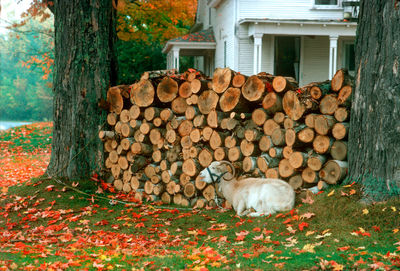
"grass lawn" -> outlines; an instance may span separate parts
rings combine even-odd
[[[298,201],[294,210],[268,217],[252,218],[235,216],[234,211],[221,209],[201,210],[181,209],[177,206],[129,202],[129,196],[107,193],[98,189],[98,183],[93,180],[82,180],[66,186],[53,180],[36,178],[32,180],[28,178],[43,174],[44,167],[37,163],[37,170],[28,174],[23,173],[28,162],[21,163],[17,161],[19,156],[32,164],[39,159],[41,164],[48,161],[49,147],[50,128],[45,125],[26,135],[9,130],[0,134],[2,145],[0,167],[6,167],[12,171],[1,169],[2,191],[0,198],[0,270],[19,269],[46,270],[50,269],[109,270],[130,270],[134,269],[155,270],[218,270],[222,269],[253,270],[282,270],[323,269],[331,270],[366,269],[392,270],[400,268],[400,202],[394,201],[365,206],[359,203],[361,197],[359,189],[355,184],[343,187],[335,187],[318,195]],[[31,136],[38,137],[34,144]],[[18,142],[12,134],[18,135]],[[31,128],[27,126],[21,130]]]

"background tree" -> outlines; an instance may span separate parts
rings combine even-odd
[[[51,160],[47,170],[49,174],[74,179],[87,177],[103,167],[103,149],[102,142],[95,140],[99,128],[105,120],[105,111],[98,107],[99,100],[105,99],[107,89],[116,83],[116,70],[114,48],[114,44],[116,36],[115,25],[115,10],[112,5],[113,1],[107,0],[55,0],[53,5],[49,3],[54,15],[55,37],[55,55],[54,78],[54,113],[53,118],[54,122]]]
[[[393,195],[399,194],[400,180],[400,54],[400,2],[396,0],[361,0],[356,42],[356,63],[358,67],[355,82],[355,91],[353,99],[349,138],[349,149],[348,156],[350,172],[350,179],[359,179],[363,185],[366,196],[373,200],[381,200]]]

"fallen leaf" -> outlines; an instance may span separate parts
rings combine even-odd
[[[366,208],[362,210],[363,215],[365,215],[369,214],[368,208],[367,210]]]
[[[327,196],[329,197],[333,195],[334,195],[335,191],[336,190],[332,190]]]

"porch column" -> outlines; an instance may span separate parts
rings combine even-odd
[[[329,79],[332,79],[337,69],[337,46],[338,36],[336,35],[331,35],[333,36],[329,36],[330,41],[329,56]]]
[[[262,40],[263,34],[257,33],[253,35],[254,39],[254,53],[253,68],[253,72],[254,74],[258,74],[261,70],[261,65],[262,47]]]
[[[173,48],[173,56],[172,60],[173,58],[173,63],[172,68],[177,70],[178,74],[179,72],[179,48]]]

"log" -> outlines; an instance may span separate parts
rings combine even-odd
[[[261,108],[256,108],[252,113],[252,119],[255,124],[259,126],[262,126],[264,124],[268,117],[267,111],[265,109]]]
[[[206,115],[210,113],[212,110],[216,109],[219,99],[219,97],[217,93],[211,90],[206,90],[208,91],[205,91],[200,95],[197,103],[198,105],[198,107],[201,113]]]
[[[285,116],[285,119],[283,123],[284,129],[288,129],[296,127],[300,124],[296,122],[291,119],[287,116]]]
[[[293,150],[291,146],[285,146],[284,148],[283,146],[282,154],[284,158],[289,159],[290,156],[293,152]]]
[[[231,118],[230,117],[227,121],[226,125],[226,129],[230,131],[234,130],[239,124],[240,122],[238,120]]]
[[[332,129],[332,134],[335,139],[340,140],[341,140],[347,137],[349,129],[349,123],[335,123]]]
[[[135,191],[141,187],[141,184],[139,180],[136,176],[132,176],[130,182],[131,187],[133,191]]]
[[[144,175],[145,173],[146,177],[150,179],[151,177],[156,175],[157,174],[156,171],[156,165],[154,164],[150,164],[146,166],[144,170]]]
[[[124,123],[121,125],[120,132],[123,137],[130,137],[134,135],[135,130],[127,123]]]
[[[320,112],[325,115],[333,115],[336,110],[338,109],[339,103],[337,98],[336,95],[332,94],[327,94],[329,95],[326,95],[322,98],[319,106],[320,108]]]
[[[258,143],[259,148],[262,152],[266,152],[271,148],[272,144],[270,136],[264,135],[260,138],[259,143],[259,145]]]
[[[265,177],[268,178],[278,179],[279,177],[279,170],[276,166],[275,168],[269,168],[265,173]]]
[[[183,188],[183,192],[184,196],[188,197],[186,198],[191,198],[195,196],[196,194],[196,188],[194,184],[190,182],[186,184]]]
[[[272,119],[269,119],[264,123],[263,128],[263,130],[265,135],[271,136],[274,130],[281,127]]]
[[[126,158],[125,156],[120,156],[118,159],[118,164],[122,170],[124,170],[128,169],[129,165],[129,163]]]
[[[189,120],[183,120],[180,124],[178,128],[178,132],[181,137],[188,136],[190,136],[189,135],[193,128],[193,122]]]
[[[240,150],[244,156],[258,155],[259,151],[256,147],[255,144],[245,139],[243,139],[240,144]]]
[[[122,191],[123,187],[123,185],[124,185],[122,180],[118,179],[117,178],[114,182],[114,184],[113,184],[117,191]]]
[[[171,104],[171,108],[173,112],[179,115],[185,114],[186,110],[188,106],[188,105],[185,98],[179,97],[178,97],[174,99]]]
[[[153,151],[153,150],[152,146],[139,142],[134,142],[131,146],[130,151],[135,154],[150,155]]]
[[[217,147],[214,151],[214,159],[217,161],[225,160],[225,158],[227,155],[227,148],[221,147]]]
[[[175,80],[170,77],[164,77],[158,85],[157,88],[157,96],[161,102],[166,103],[171,102],[177,97],[178,91],[178,84]]]
[[[208,185],[202,192],[203,197],[208,201],[215,199],[215,189],[213,185]]]
[[[268,167],[268,165],[266,161],[263,157],[259,156],[258,158],[257,156],[257,166],[261,171],[265,173],[267,171]]]
[[[189,206],[189,202],[188,199],[185,198],[182,194],[178,193],[173,196],[173,203],[177,205],[185,206]]]
[[[190,182],[191,178],[190,176],[185,173],[181,173],[179,177],[179,181],[182,186],[183,186]]]
[[[285,93],[285,94],[283,98],[282,105],[285,112],[291,119],[296,121],[302,117],[306,109],[304,104],[300,102],[300,101],[296,92],[290,90]]]
[[[115,113],[112,112],[108,114],[107,117],[107,123],[112,126],[116,125],[116,124],[118,120],[118,115]]]
[[[289,163],[292,167],[296,169],[305,167],[307,165],[308,155],[309,154],[302,152],[296,151],[292,153],[289,158]]]
[[[334,160],[345,160],[347,157],[347,142],[343,141],[335,141],[332,145],[330,152],[331,155]]]
[[[215,128],[219,127],[220,124],[224,116],[224,113],[214,110],[213,110],[208,114],[207,119],[207,123],[209,127]]]
[[[198,156],[198,158],[200,165],[204,168],[208,167],[211,163],[213,160],[213,156],[211,152],[211,151],[206,148],[205,148],[201,150]]]
[[[176,161],[171,164],[170,170],[173,175],[180,175],[182,172],[182,170],[181,170],[183,162],[181,161]]]
[[[324,83],[324,84],[312,86],[310,89],[310,95],[312,99],[318,100],[322,97],[329,93],[330,89],[330,84],[328,83]]]
[[[203,90],[206,90],[207,88],[207,81],[203,80],[195,79],[190,83],[191,88],[191,92],[194,94],[195,94]]]
[[[326,189],[327,187],[328,189],[328,184],[326,182],[319,180],[317,186],[318,190],[322,191]]]
[[[135,128],[135,130],[141,126],[142,122],[140,120],[132,119],[129,121],[129,125],[133,128]]]
[[[295,175],[289,178],[288,182],[291,187],[295,190],[300,189],[303,184],[303,180],[301,175],[300,174],[296,174],[298,175]]]
[[[274,168],[278,166],[281,159],[279,158],[275,158],[270,156],[269,154],[264,153],[259,156],[260,160],[260,164],[264,164],[263,163],[261,160],[264,160],[268,168]],[[264,166],[263,167],[265,170]]]
[[[139,82],[132,85],[130,98],[132,103],[140,107],[147,107],[153,104],[155,92],[154,88],[152,84],[149,80],[140,80]]]
[[[171,181],[167,183],[165,187],[166,191],[171,195],[174,195],[175,193],[175,187],[177,184],[173,181]]]
[[[190,205],[191,205],[193,209],[203,209],[206,205],[206,199],[202,198],[193,198]]]
[[[337,100],[338,100],[339,105],[341,105],[350,106],[352,93],[352,87],[348,85],[343,87],[342,87],[339,92]]]
[[[139,130],[142,134],[147,135],[154,126],[152,123],[150,123],[143,121],[142,125],[139,128]]]
[[[227,136],[224,140],[224,146],[228,148],[231,148],[237,145],[237,141],[238,142],[236,137],[232,134],[233,135]]]
[[[343,86],[348,85],[352,85],[352,79],[347,70],[343,69],[341,69],[336,72],[331,81],[331,89],[336,92],[340,90]]]
[[[302,124],[294,128],[290,128],[285,131],[285,141],[288,146],[301,146],[304,141],[300,139],[300,133],[307,128],[306,125]],[[312,130],[311,129],[312,133],[311,140],[308,136],[306,139],[310,142],[312,141],[314,134]],[[303,134],[303,137],[307,135],[305,134]]]
[[[268,92],[263,99],[262,104],[263,109],[267,110],[268,113],[272,114],[283,110],[282,99],[279,95],[274,92]]]
[[[107,157],[105,161],[105,167],[109,169],[111,169],[111,168],[113,164],[108,157]]]
[[[249,141],[252,142],[258,142],[261,138],[263,134],[257,129],[246,129],[244,133],[244,138]]]
[[[279,159],[283,158],[283,148],[271,147],[273,148],[270,148],[268,152],[271,157],[276,158],[281,158]]]
[[[113,139],[115,136],[115,132],[113,131],[105,131],[101,130],[98,135],[100,140],[104,141],[108,139]]]
[[[193,143],[197,143],[200,142],[201,138],[201,133],[200,129],[195,128],[195,129],[192,130],[189,135],[190,139]]]
[[[140,107],[138,105],[134,104],[130,107],[129,111],[130,119],[130,120],[134,120],[138,119],[141,113]]]
[[[319,179],[317,172],[312,170],[311,168],[307,167],[302,171],[302,175],[301,175],[304,182],[309,183],[317,183]]]
[[[197,190],[202,190],[206,187],[207,183],[203,181],[201,177],[198,175],[195,180],[195,186]]]
[[[315,119],[318,115],[319,114],[315,114],[311,113],[313,114],[309,114],[305,116],[304,123],[310,128],[314,128],[315,126]]]
[[[251,102],[255,102],[260,101],[263,96],[264,90],[265,90],[265,86],[262,80],[261,80],[255,75],[253,75],[248,78],[245,83],[242,87],[242,94],[245,99]]]
[[[279,171],[279,175],[284,178],[287,178],[293,175],[295,171],[294,172],[294,168],[290,165],[289,160],[289,159],[284,158],[279,162],[279,166],[278,171]]]
[[[213,129],[211,127],[207,126],[208,127],[204,127],[202,131],[203,142],[204,141],[209,141],[211,137],[211,136],[213,133]]]
[[[168,108],[163,109],[160,113],[160,117],[165,123],[171,121],[174,117],[175,116],[172,110]]]
[[[339,107],[335,112],[334,115],[335,119],[339,122],[344,122],[348,119],[349,115],[349,112],[347,108],[343,107]]]
[[[190,158],[197,158],[199,153],[201,150],[202,149],[198,146],[193,146],[189,148],[189,153]]]
[[[151,121],[155,118],[159,116],[160,114],[160,109],[155,107],[147,107],[144,111],[144,113],[143,114],[145,119],[150,122]]]
[[[185,173],[190,176],[192,177],[199,173],[201,166],[197,160],[193,159],[189,159],[184,161],[183,160],[182,169],[183,173]]]
[[[122,121],[124,123],[128,123],[130,120],[130,115],[129,110],[125,109],[121,111],[120,116],[119,115],[120,121]]]
[[[344,161],[333,160],[329,160],[324,166],[319,173],[320,176],[326,183],[331,184],[336,184],[343,180],[346,175],[347,175],[348,169],[348,163]]]
[[[275,91],[279,93],[282,92],[284,92],[289,90],[293,90],[297,87],[293,84],[293,80],[292,82],[289,81],[287,77],[280,76],[276,76],[273,80],[272,82],[272,86]]]
[[[157,184],[160,183],[161,179],[159,175],[155,175],[151,177],[150,180],[153,184]]]
[[[167,142],[172,144],[177,141],[177,136],[175,130],[171,129],[172,130],[167,130],[165,134],[165,140],[167,140]]]
[[[331,130],[336,122],[336,121],[333,116],[327,115],[319,115],[315,117],[314,124],[315,127],[314,128],[316,132],[320,135],[327,135]]]
[[[161,196],[161,201],[166,204],[170,204],[171,202],[171,198],[170,194],[166,193],[168,192],[163,192]]]
[[[298,139],[302,142],[307,143],[311,143],[313,141],[315,134],[313,129],[308,127],[306,127],[297,134]]]
[[[244,172],[253,172],[257,167],[257,157],[248,157],[250,156],[243,158],[243,162],[242,167]]]
[[[124,183],[129,182],[131,180],[132,174],[130,170],[124,170],[122,179]]]
[[[236,88],[228,88],[221,96],[219,99],[219,104],[221,111],[225,112],[229,112],[235,109],[239,103],[241,95],[241,93],[240,89]]]
[[[192,147],[192,142],[190,138],[190,136],[183,136],[181,139],[180,143],[183,149],[190,149],[188,148]]]
[[[283,123],[285,119],[285,114],[282,112],[277,112],[275,113],[273,118],[275,122],[279,124],[283,124]]]
[[[313,149],[319,154],[321,154],[329,152],[331,147],[333,143],[333,139],[329,138],[328,136],[322,135],[317,135],[314,140],[313,143]]]
[[[149,195],[153,193],[154,184],[150,181],[146,181],[144,185],[144,192]]]
[[[228,160],[232,162],[233,162],[237,161],[242,160],[243,155],[240,149],[240,147],[236,146],[235,147],[229,148],[228,151]]]
[[[164,153],[159,150],[155,150],[154,152],[153,150],[152,156],[152,160],[157,163],[161,162],[161,159],[162,161],[165,157],[165,153]]]
[[[165,190],[165,186],[161,184],[158,184],[154,186],[153,189],[153,194],[157,196],[160,196]]]
[[[212,82],[212,86],[213,90],[217,93],[223,93],[229,86],[232,78],[233,72],[228,68],[216,68],[214,72]]]
[[[193,123],[194,127],[199,128],[201,128],[205,126],[206,124],[206,119],[204,115],[200,114],[201,115],[197,115],[193,120]]]
[[[121,169],[119,165],[117,164],[113,164],[111,168],[111,172],[114,178],[115,179],[119,179],[121,175]]]
[[[245,75],[238,73],[236,73],[233,78],[232,81],[232,85],[233,87],[238,88],[242,87],[245,82],[246,82],[247,78]]]
[[[275,128],[277,129],[274,129],[271,135],[271,140],[274,146],[281,146],[285,145],[285,130],[280,128]]]
[[[199,112],[198,108],[193,106],[187,106],[185,113],[185,118],[188,120],[193,120]]]
[[[112,163],[114,164],[118,162],[118,158],[119,156],[116,150],[112,150],[109,154],[108,158],[109,158]]]
[[[191,82],[185,81],[187,82],[183,82],[179,87],[179,91],[178,89],[179,96],[185,99],[191,96],[192,92]]]
[[[307,165],[311,170],[315,171],[319,171],[322,167],[322,166],[326,161],[326,156],[320,155],[316,153],[314,153],[310,155],[307,161]]]

